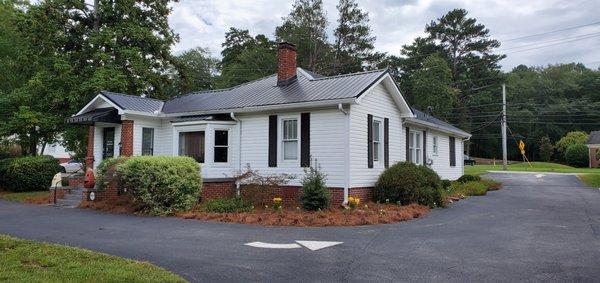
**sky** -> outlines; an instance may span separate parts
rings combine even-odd
[[[531,66],[542,66],[559,63],[580,62],[591,68],[600,68],[600,0],[507,0],[485,1],[449,0],[357,0],[360,7],[369,13],[372,33],[376,37],[375,50],[399,56],[402,45],[411,43],[415,38],[424,34],[425,25],[438,18],[454,8],[464,8],[474,17],[488,28],[492,37],[501,41],[502,45],[497,51],[508,55],[501,63],[505,72],[520,64]],[[288,14],[292,6],[293,0],[182,0],[172,5],[173,10],[169,20],[171,26],[180,37],[180,41],[172,48],[175,53],[197,47],[207,47],[215,57],[219,57],[225,33],[230,27],[248,29],[253,35],[264,34],[273,39],[275,27],[282,23],[282,17]],[[333,42],[333,30],[337,24],[336,0],[323,0],[329,24],[328,28],[329,40]]]

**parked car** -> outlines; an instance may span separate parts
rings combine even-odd
[[[469,156],[465,154],[464,157],[464,165],[469,165],[473,166],[477,163],[476,162],[474,159]]]
[[[62,168],[61,172],[64,173],[69,173],[82,172],[83,170],[83,163],[79,161],[75,160],[69,160],[68,162],[62,163],[60,164]]]

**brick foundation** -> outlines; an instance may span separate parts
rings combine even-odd
[[[93,168],[94,158],[94,135],[95,129],[93,125],[88,127],[87,144],[87,152],[86,156],[85,161],[86,168]]]
[[[201,200],[215,199],[220,198],[229,198],[235,196],[235,185],[233,181],[226,181],[224,182],[204,182],[202,187],[201,196]]]
[[[590,168],[593,168],[600,167],[600,161],[597,157],[597,151],[600,149],[596,148],[589,148],[589,164]]]
[[[71,188],[75,188],[82,187],[83,185],[84,180],[84,176],[82,175],[80,176],[75,176],[69,177],[68,186]]]

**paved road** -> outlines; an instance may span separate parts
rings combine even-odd
[[[505,187],[484,197],[473,197],[457,203],[446,209],[435,210],[422,219],[395,224],[346,228],[286,228],[203,222],[195,220],[106,214],[90,210],[56,208],[0,202],[0,232],[20,237],[77,246],[126,257],[150,261],[175,272],[192,281],[435,281],[598,281],[600,277],[600,190],[585,187],[573,176],[553,175],[537,178],[531,174],[492,174],[505,183]],[[313,252],[306,249],[277,250],[248,247],[243,243],[255,241],[292,244],[293,240],[308,240],[341,241],[345,244]]]

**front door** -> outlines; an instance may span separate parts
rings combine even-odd
[[[113,127],[109,128],[104,128],[103,133],[103,159],[114,157],[114,154],[115,128]]]

